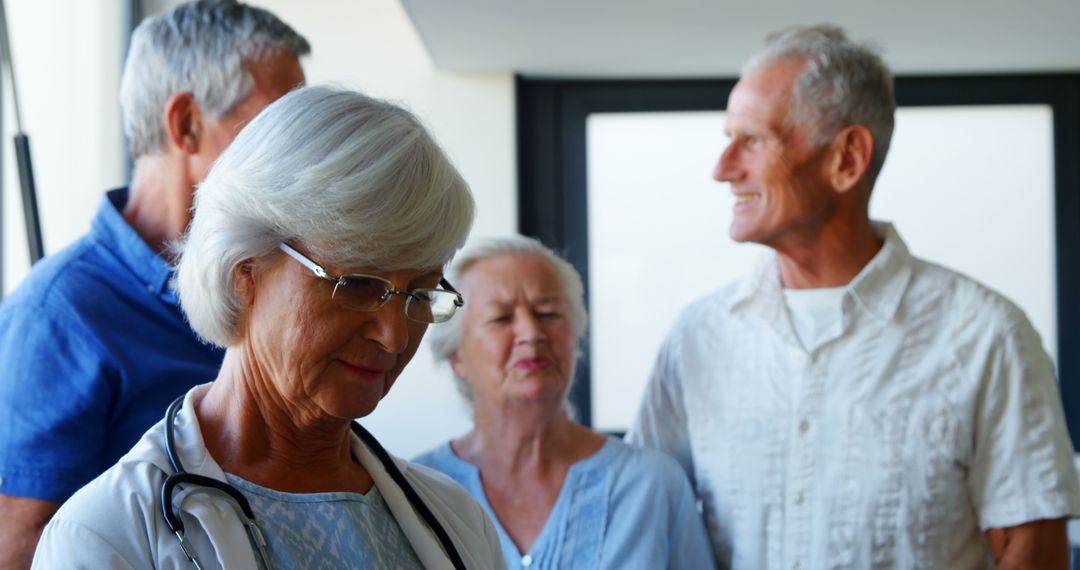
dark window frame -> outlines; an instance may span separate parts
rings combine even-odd
[[[521,233],[538,238],[562,254],[581,272],[588,300],[589,280],[587,210],[586,119],[590,113],[625,112],[723,110],[736,79],[673,80],[580,80],[516,78],[518,150],[518,226]],[[1058,368],[1062,398],[1073,442],[1080,440],[1080,222],[1080,74],[937,76],[912,76],[896,78],[896,98],[901,107],[1042,104],[1053,109],[1055,197],[1055,235],[1057,284]],[[592,426],[591,373],[586,338],[570,398],[583,425]]]

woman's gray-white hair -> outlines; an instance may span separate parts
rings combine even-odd
[[[183,308],[193,329],[205,340],[224,347],[238,340],[236,327],[242,308],[234,282],[234,270],[244,263],[257,261],[277,252],[280,241],[302,246],[316,259],[329,265],[385,271],[442,267],[464,243],[474,215],[474,200],[464,180],[413,114],[390,103],[354,92],[325,87],[306,87],[293,91],[267,107],[241,131],[212,168],[196,193],[193,220],[181,251],[177,274],[177,287]]]
[[[301,56],[310,53],[310,45],[304,38],[270,12],[232,0],[200,1],[183,4],[167,12],[145,18],[133,32],[121,81],[120,94],[124,129],[133,158],[154,153],[162,148],[167,136],[162,117],[168,98],[177,93],[191,92],[202,111],[213,119],[227,116],[253,89],[254,81],[246,65],[265,57],[285,53]]]
[[[556,272],[569,306],[569,317],[573,331],[580,342],[587,330],[588,316],[585,306],[583,282],[579,273],[573,266],[534,238],[517,235],[508,237],[481,239],[463,251],[456,257],[447,274],[447,279],[454,284],[461,282],[463,277],[476,264],[487,259],[510,255],[533,256],[546,260]],[[466,291],[466,309],[460,312],[453,318],[429,329],[428,334],[429,342],[437,362],[447,362],[460,345],[465,314],[468,310],[468,299]],[[467,383],[455,375],[459,391],[471,402],[472,396]]]
[[[873,135],[874,147],[867,175],[872,184],[883,166],[890,144],[894,126],[895,101],[892,74],[874,47],[849,40],[841,28],[828,24],[808,27],[791,27],[769,36],[763,49],[753,56],[742,69],[744,76],[776,62],[789,59],[804,60],[808,65],[794,88],[792,117],[802,123],[814,125],[819,145],[828,144],[840,130],[853,125],[864,125]]]

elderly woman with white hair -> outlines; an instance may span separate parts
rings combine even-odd
[[[670,458],[658,452],[630,446],[577,424],[568,413],[567,398],[576,364],[577,344],[587,328],[582,282],[574,268],[537,241],[524,236],[484,241],[458,257],[449,275],[469,301],[454,321],[432,332],[436,358],[449,362],[458,385],[471,403],[475,422],[471,431],[414,460],[449,474],[479,501],[495,523],[508,567],[538,569],[706,569],[715,565],[692,490],[682,469]]]
[[[463,300],[443,277],[443,268],[469,232],[475,204],[464,181],[414,117],[396,106],[352,92],[323,88],[303,88],[281,98],[246,126],[216,164],[196,195],[196,213],[178,265],[178,292],[191,326],[207,341],[227,348],[217,381],[194,388],[176,402],[123,459],[69,500],[46,528],[33,565],[42,568],[502,568],[497,534],[480,506],[454,483],[437,473],[390,456],[354,419],[372,413],[414,354],[428,325],[449,320]]]

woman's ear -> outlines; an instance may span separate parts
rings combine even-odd
[[[448,357],[448,361],[454,374],[459,378],[465,379],[464,368],[461,363],[458,355],[457,351],[452,351]]]
[[[243,261],[233,269],[233,282],[239,299],[243,307],[250,307],[254,302],[255,298],[256,276],[256,265],[253,260],[248,259]]]
[[[842,130],[832,142],[832,155],[828,163],[829,173],[829,179],[834,189],[839,193],[845,193],[856,187],[865,177],[869,167],[874,146],[873,136],[867,128],[861,125],[855,125]]]

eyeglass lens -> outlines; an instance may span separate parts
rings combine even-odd
[[[378,309],[389,300],[387,293],[389,289],[386,282],[373,278],[351,276],[337,282],[333,294],[333,299],[342,306],[359,311],[373,311]],[[437,323],[445,321],[452,317],[457,307],[456,302],[458,296],[451,292],[434,289],[420,289],[407,293],[406,314],[412,320],[428,323]]]
[[[384,304],[384,298],[388,289],[386,283],[375,278],[350,277],[350,278],[338,280],[333,293],[333,297],[340,305],[357,310],[366,311],[376,310]]]

